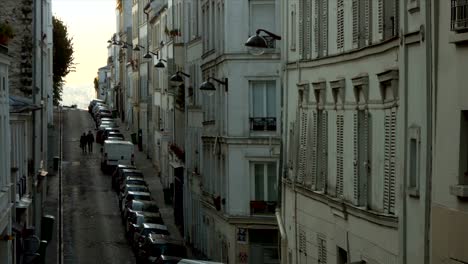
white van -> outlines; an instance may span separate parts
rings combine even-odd
[[[104,171],[108,171],[114,167],[120,164],[125,165],[134,165],[134,157],[135,159],[134,150],[134,144],[128,141],[112,140],[105,140],[102,148],[101,149],[101,169]]]

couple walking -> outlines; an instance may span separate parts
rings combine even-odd
[[[80,139],[80,146],[82,150],[82,153],[87,153],[87,149],[89,153],[92,153],[93,145],[94,141],[94,137],[91,131],[89,131],[87,135],[86,132],[83,133]]]

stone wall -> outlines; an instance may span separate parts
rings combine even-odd
[[[30,96],[32,92],[33,78],[33,45],[32,41],[33,37],[33,0],[2,0],[2,8],[0,8],[0,22],[6,21],[13,27],[15,36],[8,44],[9,55],[12,56],[10,68],[9,82],[10,88],[10,95]]]

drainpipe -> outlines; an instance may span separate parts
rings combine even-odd
[[[405,43],[405,35],[408,29],[408,13],[406,9],[409,0],[404,0],[402,8],[404,10],[402,18],[403,19],[402,24],[400,31],[401,37],[400,35],[401,44],[400,44],[403,60],[403,73],[399,75],[403,75],[403,80],[404,94],[403,101],[404,110],[403,117],[404,121],[403,130],[404,139],[403,152],[403,156],[407,158],[408,152],[408,147],[407,149],[408,141],[407,137],[408,125],[408,74],[408,54],[407,47]],[[407,196],[407,176],[406,166],[403,166],[403,170],[402,172],[403,178],[402,187],[402,205],[401,216],[402,222],[400,226],[402,230],[399,236],[399,241],[401,245],[401,264],[407,264]]]
[[[428,0],[426,2],[425,25],[426,29],[424,30],[426,47],[426,64],[427,96],[426,100],[427,108],[426,121],[427,119],[427,137],[426,141],[427,147],[426,165],[425,208],[425,218],[424,235],[425,233],[424,249],[425,253],[424,258],[424,263],[430,263],[430,227],[432,182],[432,149],[433,151],[432,142],[432,114],[433,110],[432,105],[432,88],[434,85],[432,77],[433,68],[432,67],[432,26],[431,19],[432,7],[431,9],[432,1]]]

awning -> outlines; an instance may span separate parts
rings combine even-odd
[[[9,96],[9,112],[12,113],[21,113],[35,111],[41,109],[41,106],[38,105],[33,103],[32,99],[24,97],[16,96]]]
[[[183,164],[182,164],[178,162],[170,162],[170,164],[169,162],[170,166],[174,167],[172,168],[177,168],[184,167]]]

